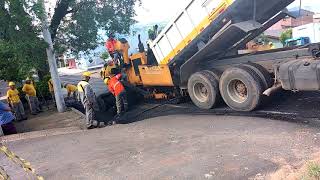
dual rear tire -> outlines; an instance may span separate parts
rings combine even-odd
[[[191,99],[195,105],[202,109],[210,109],[214,107],[217,103],[221,97],[228,106],[233,109],[237,111],[251,111],[257,108],[261,104],[262,100],[262,95],[263,91],[272,86],[272,80],[270,74],[261,66],[257,64],[249,63],[244,64],[229,68],[223,72],[222,76],[216,71],[204,71],[198,72],[194,74],[189,78],[188,85],[188,91]]]

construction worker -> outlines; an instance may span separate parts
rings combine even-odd
[[[51,95],[53,101],[55,102],[55,97],[53,83],[51,77],[48,82],[48,85],[49,91]]]
[[[64,83],[64,88],[68,89],[67,90],[67,97],[69,98],[71,97],[71,93],[73,98],[73,99],[77,99],[77,89],[78,91],[77,86],[74,86],[76,85],[66,83],[65,85]]]
[[[7,99],[9,106],[10,104],[13,110],[17,121],[26,120],[27,118],[25,114],[25,111],[22,103],[19,96],[19,92],[16,88],[16,86],[14,82],[9,82],[9,88],[10,88],[7,92]]]
[[[111,60],[111,59],[107,61],[100,73],[100,75],[103,80],[111,75],[111,70],[117,68],[117,67],[113,60]]]
[[[95,116],[94,107],[96,103],[96,98],[93,90],[89,82],[91,75],[91,73],[89,72],[84,72],[83,75],[83,80],[78,83],[77,87],[80,99],[82,103],[85,110],[86,116],[86,125],[87,129],[90,129],[95,128],[98,126],[98,122],[96,121]]]
[[[270,49],[275,49],[275,47],[273,43],[274,42],[269,42]]]
[[[15,118],[11,111],[11,108],[6,104],[0,101],[0,125],[4,134],[5,135],[16,134],[17,132],[17,131],[13,123],[13,122]],[[0,94],[1,96],[1,92]],[[1,133],[0,135],[1,137]]]
[[[30,80],[31,83],[29,84],[33,85],[34,88],[36,88],[35,82],[33,78],[27,77],[26,81]]]
[[[115,38],[113,33],[110,33],[108,36],[108,38],[105,44],[105,46],[108,52],[112,58],[112,59],[116,60],[114,59],[117,59],[117,56],[118,54],[116,49],[117,41]]]
[[[119,73],[119,74],[108,77],[104,80],[104,82],[107,86],[109,90],[114,96],[116,100],[117,116],[119,117],[128,110],[128,105],[126,91],[123,85],[120,80],[121,80],[122,75]]]
[[[31,110],[31,114],[34,115],[35,115],[42,111],[41,110],[39,101],[36,95],[36,91],[34,86],[31,81],[32,80],[26,80],[24,87],[23,85],[22,91],[26,94],[26,98],[29,104],[30,110]]]

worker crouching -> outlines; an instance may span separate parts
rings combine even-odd
[[[67,91],[67,97],[68,99],[73,98],[75,101],[77,98],[77,86],[74,86],[76,85],[66,83],[66,84],[63,85],[63,86]]]
[[[120,80],[121,80],[122,75],[120,74],[116,74],[118,75],[112,75],[111,77],[107,77],[104,81],[104,82],[108,87],[109,91],[113,94],[116,100],[117,116],[116,120],[119,117],[128,110],[128,106],[127,95],[126,91],[123,85]]]
[[[86,118],[86,125],[87,129],[89,129],[96,128],[98,125],[95,114],[94,107],[96,103],[96,98],[93,90],[89,82],[91,74],[90,72],[84,72],[83,75],[83,80],[78,83],[77,87],[79,96],[85,110]]]

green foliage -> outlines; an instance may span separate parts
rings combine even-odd
[[[308,173],[309,177],[319,180],[320,180],[320,165],[315,163],[310,163],[308,166]]]
[[[8,80],[19,81],[25,78],[29,72],[33,69],[43,69],[44,66],[46,66],[46,55],[45,53],[46,43],[38,37],[39,31],[33,26],[32,21],[32,17],[28,14],[25,11],[24,5],[21,0],[5,0],[0,2],[0,68],[0,79],[4,80]]]
[[[106,60],[110,57],[109,53],[105,52],[103,53],[102,53],[100,57],[105,60]]]
[[[69,49],[75,54],[81,51],[86,51],[96,48],[99,44],[96,42],[101,39],[98,35],[98,30],[104,30],[107,32],[128,33],[131,25],[136,21],[132,18],[135,16],[134,5],[141,0],[101,0],[97,2],[96,0],[58,0],[50,24],[50,30],[58,55]],[[44,0],[0,0],[0,68],[0,79],[7,80],[14,80],[18,81],[24,79],[31,70],[38,70],[41,77],[48,73],[48,68],[45,48],[48,46],[41,37],[41,29],[39,20],[44,19],[45,10],[43,6]]]
[[[154,25],[152,28],[148,29],[148,38],[151,40],[155,40],[158,34],[161,30],[163,27],[161,28],[160,29],[158,25]]]
[[[37,96],[41,98],[46,98],[51,96],[50,91],[49,93],[48,80],[51,78],[47,79],[49,78],[43,78],[45,79],[38,81],[40,82],[36,82],[36,84]]]
[[[283,45],[285,45],[285,41],[292,38],[292,29],[287,29],[289,30],[285,30],[285,31],[281,33],[280,37],[280,41],[281,41]]]
[[[130,26],[135,23],[134,18],[135,14],[134,5],[141,0],[101,0],[97,2],[96,0],[60,0],[57,4],[51,23],[50,28],[55,44],[55,48],[60,51],[64,49],[69,49],[74,53],[82,51],[87,51],[96,48],[99,44],[96,42],[101,39],[98,35],[98,30],[103,30],[110,34],[110,32],[124,34],[129,33]]]

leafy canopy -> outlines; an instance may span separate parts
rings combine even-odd
[[[132,18],[135,16],[135,12],[134,8],[137,2],[141,0],[58,0],[51,21],[50,28],[52,39],[54,40],[56,49],[61,53],[67,49],[69,49],[73,52],[77,53],[81,51],[87,51],[95,48],[100,44],[96,42],[102,41],[102,38],[98,36],[99,31],[118,33],[124,34],[129,33],[130,27],[136,21]]]
[[[25,8],[25,4],[23,4],[21,0],[1,0],[0,3],[0,65],[0,79],[7,80],[14,80],[18,81],[24,79],[32,69],[42,69],[46,64],[46,56],[45,52],[46,44],[38,36],[39,32],[32,23],[32,19],[30,15],[26,13]]]
[[[86,51],[96,48],[101,40],[97,33],[100,31],[119,33],[129,33],[130,26],[136,21],[133,18],[135,15],[134,5],[141,0],[57,0],[56,5],[49,16],[50,30],[51,36],[58,54],[65,52],[68,49],[75,53],[82,51]],[[0,0],[0,79],[9,80],[20,80],[26,77],[29,72],[33,69],[44,72],[48,72],[48,68],[45,48],[48,46],[41,37],[41,25],[40,21],[41,17],[45,11],[42,4],[45,0]]]

